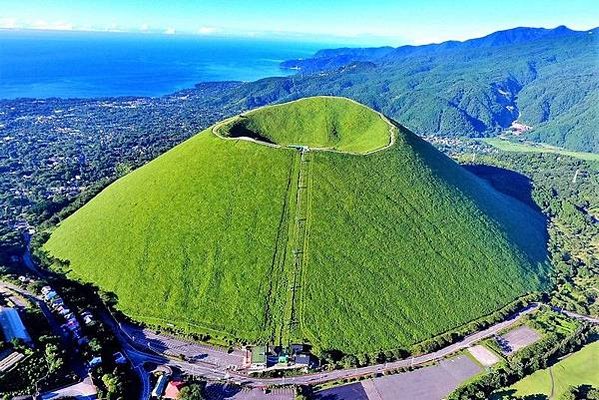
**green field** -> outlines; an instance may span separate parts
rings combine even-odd
[[[118,296],[118,307],[128,315],[144,321],[251,342],[274,342],[309,341],[318,350],[332,349],[355,353],[404,347],[487,314],[525,293],[544,287],[546,272],[546,238],[543,218],[523,204],[496,191],[407,130],[394,125],[384,117],[347,99],[318,97],[254,111],[217,125],[219,137],[210,128],[114,183],[65,221],[53,232],[45,247],[55,257],[70,261],[71,276],[93,282]],[[316,146],[323,149],[301,152],[288,144]],[[246,136],[268,142],[262,144],[234,137]]]
[[[537,394],[543,394],[552,399],[559,399],[562,394],[567,391],[570,386],[576,386],[585,384],[599,387],[599,350],[599,342],[593,342],[549,368],[537,371],[521,380],[506,390],[511,392],[515,389],[515,395],[522,396]]]
[[[321,346],[353,352],[365,349],[369,351],[417,342],[493,311],[523,293],[539,288],[545,254],[542,218],[516,201],[496,192],[411,133],[402,129],[395,147],[363,157],[320,153],[314,154],[311,195],[311,211],[303,309],[303,327],[308,339],[319,341]]]
[[[309,101],[303,100],[296,101],[277,106],[271,106],[248,112],[233,119],[223,126],[218,132],[224,136],[250,136],[281,145],[304,145],[313,148],[330,149],[350,153],[367,153],[387,146],[390,142],[389,125],[381,116],[370,109],[356,102],[329,97],[313,97]]]
[[[94,282],[118,295],[120,308],[126,313],[143,320],[184,325],[190,323],[238,336],[254,339],[260,336],[268,286],[269,272],[294,153],[288,149],[274,152],[265,147],[246,142],[228,143],[206,132],[196,136],[114,183],[63,223],[54,233],[47,244],[49,250],[61,258],[69,259],[73,268],[73,275]]]
[[[589,161],[594,161],[599,162],[599,154],[594,153],[570,151],[557,147],[547,145],[537,144],[517,143],[499,138],[488,138],[486,139],[482,139],[482,141],[500,150],[512,152],[547,153],[552,153],[577,158]]]

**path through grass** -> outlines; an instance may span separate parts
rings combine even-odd
[[[292,255],[290,260],[291,267],[289,271],[290,276],[287,294],[287,301],[285,309],[285,325],[280,338],[279,344],[290,344],[293,339],[298,337],[299,317],[298,301],[301,284],[302,269],[304,265],[306,257],[305,246],[306,244],[308,221],[309,188],[310,166],[311,154],[305,149],[301,150],[299,174],[297,180],[297,188],[295,214],[293,225],[293,230],[290,240],[290,244]]]
[[[558,399],[570,386],[587,385],[599,386],[599,346],[599,341],[595,341],[576,352],[568,356],[549,368],[537,371],[521,380],[509,388],[515,390],[517,396],[526,396],[536,394],[543,394],[547,396],[551,399]]]

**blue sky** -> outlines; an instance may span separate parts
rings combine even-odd
[[[171,34],[227,35],[266,37],[290,37],[298,40],[325,41],[337,40],[350,43],[389,44],[421,44],[453,39],[461,40],[481,36],[497,30],[520,26],[553,27],[564,24],[574,29],[585,30],[599,25],[599,0],[593,0],[408,0],[386,0],[372,1],[344,0],[305,0],[301,1],[267,0],[72,0],[1,0],[0,28],[11,28],[151,32]]]

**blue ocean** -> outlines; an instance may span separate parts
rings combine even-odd
[[[279,69],[279,63],[284,60],[309,56],[319,49],[334,46],[330,44],[303,43],[275,40],[232,38],[216,38],[197,36],[78,32],[16,31],[0,30],[0,98],[9,99],[24,97],[37,98],[59,97],[64,98],[79,98],[125,96],[158,96],[191,87],[200,82],[232,80],[249,81],[271,76],[284,76],[291,72]]]

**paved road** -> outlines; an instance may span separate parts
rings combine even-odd
[[[143,384],[148,376],[143,369],[143,363],[148,362],[172,365],[190,374],[203,376],[208,379],[215,380],[230,380],[256,387],[271,385],[279,385],[294,384],[298,385],[315,384],[373,374],[377,374],[403,367],[415,366],[439,360],[466,348],[483,339],[493,336],[502,330],[511,326],[524,316],[539,308],[539,304],[535,303],[521,310],[509,318],[486,329],[468,336],[462,340],[437,351],[419,356],[393,362],[345,370],[336,370],[283,378],[254,378],[239,372],[229,370],[229,360],[238,362],[240,355],[238,351],[230,355],[224,351],[206,346],[187,342],[164,335],[158,335],[150,331],[119,323],[108,313],[102,316],[105,322],[110,326],[123,347],[125,353],[138,373]],[[590,322],[599,323],[597,319],[555,308],[553,309],[575,318],[585,319]],[[181,349],[193,356],[185,361],[172,358],[172,354],[181,354]],[[13,285],[5,284],[5,286],[13,288],[29,294]],[[157,346],[151,346],[152,341],[160,344]],[[143,400],[148,398],[145,389]],[[136,338],[135,332],[143,334]],[[206,354],[202,357],[196,357],[200,354]]]
[[[585,315],[580,314],[566,310],[562,308],[553,306],[551,308],[555,311],[563,314],[572,318],[583,320],[589,322],[593,324],[599,324],[599,319]]]
[[[337,370],[284,378],[254,378],[238,372],[230,371],[225,367],[199,361],[182,361],[169,358],[166,351],[162,352],[158,349],[144,347],[128,336],[126,331],[118,327],[117,335],[124,345],[129,357],[133,359],[138,363],[144,360],[159,363],[165,363],[175,366],[188,373],[203,376],[209,379],[224,379],[233,380],[255,386],[295,384],[299,385],[310,384],[317,384],[331,381],[366,375],[377,374],[403,367],[415,366],[438,360],[464,349],[481,340],[492,336],[504,329],[516,323],[519,319],[537,309],[539,305],[533,304],[515,314],[510,318],[484,330],[468,336],[461,341],[434,352],[404,360],[347,370]],[[115,329],[119,323],[113,322],[111,326]],[[167,339],[162,342],[168,344]]]
[[[30,244],[32,237],[28,232],[24,232],[23,236],[26,242],[26,250],[23,256],[23,262],[27,268],[31,270],[34,274],[41,275],[41,273],[34,262],[31,255],[31,251]]]
[[[222,349],[206,345],[194,343],[182,340],[169,335],[161,334],[156,334],[154,330],[139,327],[128,324],[121,323],[120,328],[130,339],[154,352],[170,357],[179,358],[182,354],[189,362],[198,361],[218,367],[234,366],[241,369],[244,359],[244,351],[235,348],[231,353],[226,352]]]
[[[177,353],[177,349],[165,350],[160,351],[160,348],[144,345],[145,349],[139,350],[139,340],[132,341],[137,345],[136,356],[142,358],[146,357],[149,361],[166,363],[176,366],[186,372],[198,375],[202,375],[210,379],[229,379],[255,386],[294,384],[314,384],[366,375],[377,374],[403,367],[415,366],[439,360],[471,346],[477,342],[495,335],[499,332],[513,325],[524,316],[539,308],[539,304],[535,303],[521,310],[509,318],[486,329],[468,336],[462,340],[437,351],[423,355],[393,362],[346,370],[338,370],[285,378],[254,378],[238,372],[226,370],[226,362],[215,363],[205,362],[201,360],[187,361],[174,360],[168,357],[168,353]],[[588,321],[595,324],[599,323],[598,319],[574,313],[554,307],[554,310],[568,316]],[[171,338],[167,336],[154,334],[156,338],[160,338],[164,346],[174,343],[176,348],[180,348],[181,340]],[[212,354],[208,360],[225,356],[221,350],[212,348],[211,351],[219,354]],[[188,344],[196,352],[202,352],[206,350],[202,345]],[[125,334],[120,334],[127,343],[133,340]],[[151,355],[147,351],[158,352]]]

